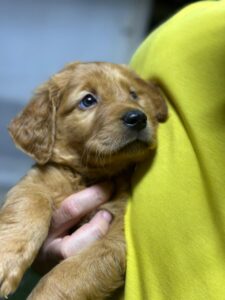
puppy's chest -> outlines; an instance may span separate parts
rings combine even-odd
[[[133,172],[133,167],[118,174],[116,174],[111,177],[105,176],[99,172],[98,174],[94,174],[90,177],[85,176],[69,168],[63,167],[59,167],[55,168],[55,166],[50,165],[41,173],[42,179],[44,178],[43,182],[46,186],[47,189],[51,194],[53,209],[58,209],[61,205],[64,200],[71,195],[80,191],[99,182],[102,182],[106,180],[111,180],[113,183],[113,194],[109,202],[117,202],[116,200],[121,201],[121,197],[124,201],[124,195],[127,195],[129,190],[130,184],[131,175]],[[111,207],[114,204],[110,204]],[[92,179],[86,179],[90,178]]]
[[[52,192],[53,205],[54,209],[55,209],[59,208],[61,204],[65,199],[73,194],[78,192],[82,190],[91,185],[96,183],[96,181],[88,181],[78,174],[73,175],[69,174],[64,174],[63,178],[64,179],[57,183],[57,184],[53,190],[52,188],[53,194]],[[114,183],[114,192],[110,200],[111,205],[107,204],[106,206],[112,206],[112,203],[116,201],[117,200],[121,201],[121,197],[124,201],[124,195],[128,195],[130,178],[128,180],[128,178],[127,174],[120,174],[120,176],[117,176],[113,178],[111,178]],[[103,181],[103,179],[99,181]]]
[[[85,189],[87,186],[85,182],[82,178],[81,176],[77,175],[72,178],[68,178],[71,180],[64,180],[58,184],[53,192],[52,198],[53,200],[53,205],[55,209],[59,208],[61,204],[65,199],[73,194]]]

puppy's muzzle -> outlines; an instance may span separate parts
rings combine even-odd
[[[131,129],[136,131],[140,131],[147,127],[147,117],[142,111],[138,110],[130,110],[123,115],[122,120],[126,127],[130,128]]]

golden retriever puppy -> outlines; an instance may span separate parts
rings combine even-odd
[[[105,178],[109,178],[115,181],[115,192],[112,200],[98,208],[108,210],[114,217],[107,235],[76,255],[64,260],[42,278],[28,299],[47,300],[71,299],[75,300],[96,299],[104,299],[124,283],[126,260],[126,251],[123,220],[129,188],[130,167],[147,157],[156,144],[156,137],[158,122],[165,121],[167,114],[167,107],[158,90],[153,84],[144,81],[126,66],[107,63],[79,63],[75,62],[67,66],[38,88],[31,100],[25,108],[10,124],[9,131],[16,145],[35,160],[36,164],[18,184],[10,190],[0,213],[0,295],[4,297],[15,291],[26,269],[31,265],[48,233],[53,213],[67,196]]]

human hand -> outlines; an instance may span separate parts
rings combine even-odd
[[[35,270],[42,274],[46,273],[58,263],[62,260],[78,253],[83,249],[87,247],[95,241],[101,238],[107,233],[112,217],[110,213],[104,210],[98,211],[90,221],[86,223],[70,234],[69,231],[78,224],[81,219],[86,215],[97,208],[102,204],[109,200],[112,193],[113,187],[110,182],[106,182],[92,186],[70,196],[64,200],[60,208],[53,213],[52,222],[48,236],[41,248],[33,266]]]

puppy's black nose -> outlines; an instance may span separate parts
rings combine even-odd
[[[140,131],[146,127],[147,123],[147,118],[145,114],[141,111],[139,110],[133,110],[129,111],[123,115],[122,119],[124,123],[127,127],[135,130]]]

